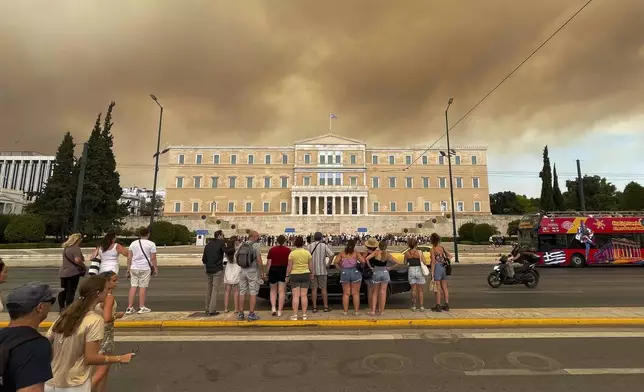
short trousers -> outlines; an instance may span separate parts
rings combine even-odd
[[[89,377],[87,381],[85,381],[82,385],[71,387],[56,387],[45,384],[44,392],[91,392],[91,377]]]
[[[361,282],[362,280],[362,275],[360,271],[356,268],[352,268],[345,268],[341,269],[341,273],[340,282],[343,283],[354,283]]]
[[[374,271],[372,279],[373,284],[378,284],[382,283],[386,284],[390,282],[390,276],[389,272],[386,267],[374,267]]]
[[[259,275],[258,271],[256,267],[249,268],[241,268],[239,276],[239,291],[240,295],[250,294],[252,296],[256,296],[259,291]]]
[[[286,273],[287,267],[285,266],[271,266],[269,271],[268,274],[268,280],[270,284],[284,283],[286,280]]]
[[[423,275],[422,270],[420,266],[410,266],[408,270],[408,279],[409,283],[413,285],[416,284],[422,284],[422,285],[426,284],[426,277]]]
[[[440,263],[436,263],[434,268],[434,272],[433,277],[434,281],[438,281],[447,280],[446,270],[444,264]]]
[[[310,284],[310,276],[309,272],[304,274],[294,274],[290,275],[289,280],[290,287],[292,288],[308,289]]]
[[[130,272],[130,279],[131,287],[148,288],[151,277],[151,270],[147,269],[148,270],[139,270],[132,269]]]
[[[312,291],[317,291],[318,288],[322,290],[326,290],[327,286],[327,275],[314,275],[313,279],[311,281],[311,287]]]

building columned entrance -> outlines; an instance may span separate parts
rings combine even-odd
[[[368,215],[367,206],[367,197],[366,192],[355,194],[325,194],[303,193],[300,192],[292,194],[292,215],[300,215],[313,216],[318,215],[337,216],[360,215]]]

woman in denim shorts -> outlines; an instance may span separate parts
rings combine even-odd
[[[358,263],[365,263],[363,256],[355,250],[356,240],[349,240],[344,250],[337,255],[334,262],[341,271],[341,276],[340,280],[343,291],[343,295],[342,299],[343,305],[344,315],[348,315],[349,301],[349,297],[353,296],[353,302],[355,315],[359,315],[360,297],[360,291],[362,280],[362,275],[358,268]]]
[[[404,254],[404,258],[405,264],[409,266],[408,271],[408,280],[411,286],[411,291],[412,299],[411,310],[416,311],[416,305],[418,301],[421,313],[425,311],[424,306],[423,288],[426,283],[426,279],[422,272],[420,263],[426,263],[423,253],[416,248],[418,243],[416,239],[412,238],[408,241],[408,249]]]
[[[431,256],[431,274],[436,286],[436,305],[430,310],[437,312],[446,311],[450,311],[449,302],[449,294],[447,282],[446,266],[449,262],[451,256],[440,243],[441,238],[438,234],[434,233],[430,236],[430,241],[432,245]],[[441,307],[441,293],[444,295],[445,305]]]
[[[372,286],[371,311],[369,315],[376,316],[376,308],[378,308],[379,314],[383,316],[387,295],[387,289],[390,279],[388,262],[396,262],[389,252],[386,252],[387,245],[385,241],[379,242],[372,238],[367,241],[366,246],[368,249],[375,248],[366,259],[369,266],[373,271]]]

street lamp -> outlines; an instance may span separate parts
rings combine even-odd
[[[456,224],[456,219],[454,197],[453,179],[451,157],[455,155],[455,151],[450,148],[449,127],[448,111],[454,99],[450,97],[448,101],[447,106],[445,110],[445,124],[446,130],[447,150],[447,154],[441,152],[442,156],[447,156],[448,160],[448,165],[450,188],[451,208],[454,250],[454,259],[457,264],[459,262],[458,253],[458,246]]]
[[[160,143],[162,127],[163,113],[163,106],[159,102],[157,98],[154,94],[150,94],[151,99],[158,105],[160,109],[160,113],[158,131],[157,143],[156,152],[153,156],[155,159],[154,177],[153,186],[153,191],[151,203],[151,207],[150,226],[152,226],[156,212],[156,196],[157,182],[159,167],[159,157],[162,153],[166,153],[169,149],[166,149],[162,152],[159,151],[160,147]]]

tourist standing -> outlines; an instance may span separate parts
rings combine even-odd
[[[447,272],[446,270],[451,256],[440,243],[441,238],[438,234],[434,233],[429,237],[432,244],[431,255],[431,275],[436,287],[436,305],[430,310],[437,312],[441,312],[441,310],[448,311],[450,310],[449,303],[449,294],[447,282]],[[441,306],[441,294],[442,292],[445,300],[445,305]]]
[[[119,255],[126,257],[129,255],[127,249],[120,244],[116,242],[116,233],[113,231],[109,231],[104,237],[100,245],[95,250],[90,259],[99,258],[101,261],[99,270],[99,274],[106,272],[111,271],[118,275],[120,265],[119,264]]]
[[[78,232],[69,236],[66,242],[62,244],[63,249],[62,256],[62,262],[59,273],[61,281],[61,286],[62,290],[58,295],[58,300],[60,311],[63,312],[74,300],[75,294],[81,277],[85,275],[86,271],[85,260],[80,247],[80,243],[82,239],[82,235]]]
[[[150,232],[148,228],[142,228],[139,233],[139,239],[131,243],[128,254],[128,266],[127,274],[130,279],[131,286],[129,291],[128,300],[128,307],[125,314],[129,315],[135,313],[134,302],[138,289],[139,299],[139,314],[149,313],[152,310],[145,306],[147,290],[152,274],[157,277],[158,273],[156,251],[156,247],[155,243],[149,240]]]
[[[417,249],[417,240],[414,238],[410,238],[407,244],[409,249],[404,254],[404,260],[408,267],[408,280],[411,286],[412,301],[411,306],[411,310],[415,312],[418,304],[421,312],[425,312],[424,305],[423,287],[426,283],[426,279],[421,268],[421,263],[427,264],[426,263],[423,253]]]
[[[45,392],[56,392],[60,391],[73,392],[90,392],[97,386],[92,384],[92,374],[94,366],[116,363],[129,363],[133,354],[115,356],[100,354],[100,350],[104,335],[104,318],[93,310],[105,299],[107,292],[107,282],[103,276],[90,276],[80,286],[78,299],[71,304],[59,317],[46,334],[52,345],[53,355],[51,364],[54,377],[45,384]]]
[[[206,311],[206,315],[211,316],[215,316],[220,313],[216,311],[218,292],[223,281],[224,268],[223,264],[225,254],[224,250],[225,244],[223,240],[223,231],[217,230],[214,234],[214,239],[208,242],[204,249],[202,260],[205,267],[207,278],[207,290],[205,303]]]
[[[234,308],[235,313],[239,313],[239,280],[241,268],[235,261],[234,256],[240,244],[237,236],[233,236],[226,240],[225,239],[224,252],[225,256],[224,261],[225,265],[224,278],[225,289],[224,300],[224,312],[228,313],[229,309],[228,308],[230,295],[232,291]]]
[[[239,288],[240,296],[240,310],[238,314],[238,320],[243,321],[245,317],[243,309],[245,296],[248,292],[250,305],[248,317],[249,322],[261,319],[255,311],[257,296],[259,289],[259,285],[260,273],[263,278],[261,250],[261,245],[259,242],[259,233],[253,230],[249,232],[248,239],[239,248],[236,253],[234,258],[237,264],[241,267],[240,274]]]
[[[328,292],[327,288],[329,263],[333,260],[334,253],[328,245],[322,241],[323,237],[322,232],[317,232],[313,235],[314,242],[308,245],[308,249],[312,256],[313,262],[313,277],[311,281],[312,309],[312,313],[317,313],[317,299],[318,287],[320,291],[324,308],[324,312],[329,312],[330,308],[328,302]]]
[[[341,269],[341,276],[340,280],[343,291],[343,314],[348,316],[349,298],[353,297],[354,314],[359,316],[360,298],[360,290],[362,279],[362,275],[358,268],[358,263],[365,263],[363,256],[355,250],[356,241],[352,239],[347,242],[345,249],[336,256],[335,261],[336,266]]]
[[[47,318],[52,306],[56,301],[55,294],[49,285],[37,282],[33,282],[18,287],[12,290],[8,296],[5,305],[10,317],[9,326],[0,330],[0,346],[6,353],[2,377],[3,384],[0,388],[3,391],[43,391],[45,382],[53,377],[51,366],[52,350],[50,342],[38,332],[37,327]]]
[[[294,242],[296,249],[290,252],[288,259],[288,265],[286,275],[291,287],[292,293],[292,302],[293,314],[290,320],[297,320],[300,303],[302,310],[302,319],[307,321],[308,289],[310,281],[313,277],[312,270],[312,257],[310,252],[304,248],[304,240],[302,236],[297,236]]]
[[[373,275],[372,279],[373,285],[371,304],[371,316],[376,316],[376,309],[382,317],[386,303],[388,286],[390,282],[390,277],[388,263],[396,261],[387,250],[387,245],[385,241],[380,241],[370,238],[365,246],[370,247],[377,243],[378,248],[369,255],[366,259],[369,266],[373,271]]]
[[[277,246],[270,248],[267,257],[267,273],[270,286],[270,301],[273,316],[281,317],[282,315],[285,299],[286,284],[287,268],[289,264],[289,256],[291,249],[285,246],[286,238],[283,234],[277,237]]]

